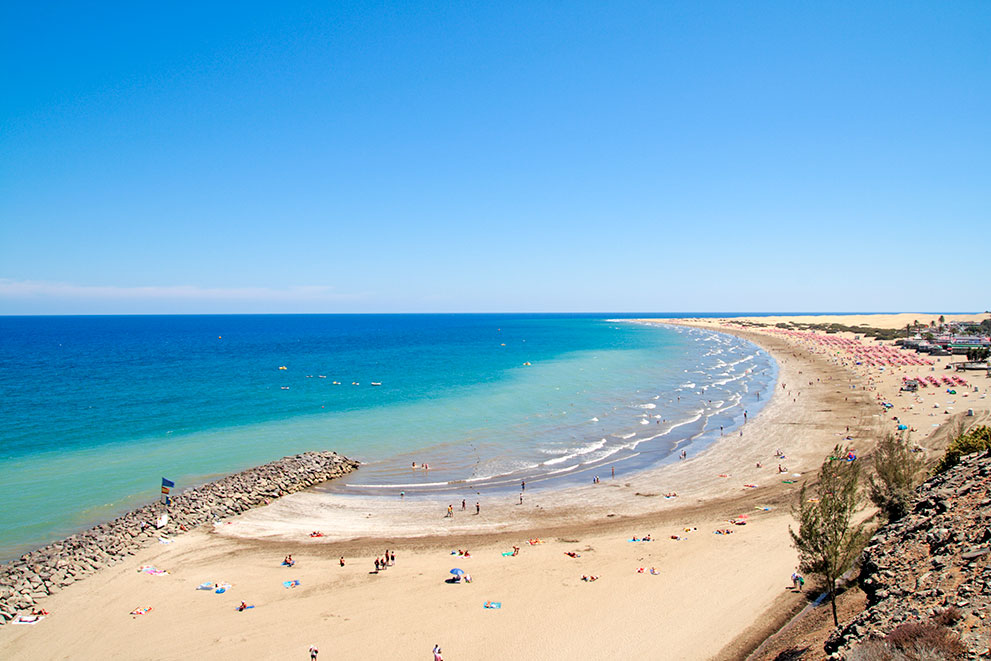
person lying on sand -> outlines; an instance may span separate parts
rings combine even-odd
[[[583,575],[581,579],[583,581],[588,582],[592,582],[598,580],[599,576],[595,575],[588,575],[590,576]]]
[[[579,553],[573,552],[565,552],[565,556],[566,555],[573,558],[577,558],[581,557]]]

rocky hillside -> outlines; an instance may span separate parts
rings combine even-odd
[[[831,658],[874,660],[928,658],[939,659],[991,657],[991,621],[989,615],[991,592],[991,456],[985,453],[966,456],[958,466],[928,480],[918,491],[918,498],[911,514],[879,530],[863,553],[860,583],[868,598],[868,608],[830,638],[825,647]],[[926,648],[928,652],[910,651]]]

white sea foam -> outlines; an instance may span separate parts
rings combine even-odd
[[[638,405],[639,408],[646,409],[654,409],[656,408],[656,404],[650,403],[645,403],[647,404],[642,404]]]
[[[351,488],[384,489],[399,489],[421,487],[425,487],[448,486],[452,482],[429,482],[431,483],[385,484],[345,484],[344,486]]]

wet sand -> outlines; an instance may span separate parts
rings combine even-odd
[[[366,498],[309,492],[292,495],[208,530],[197,530],[139,553],[131,560],[72,586],[43,602],[52,615],[38,624],[0,627],[0,656],[7,658],[305,658],[311,643],[321,648],[321,658],[422,659],[439,643],[446,659],[645,657],[699,659],[715,657],[780,610],[797,557],[789,542],[790,506],[802,481],[817,469],[826,453],[849,434],[862,452],[891,425],[890,413],[882,414],[876,398],[894,399],[895,372],[878,378],[791,339],[709,320],[706,326],[748,337],[773,354],[780,366],[779,383],[761,414],[701,454],[658,469],[631,475],[601,475],[601,484],[550,491],[527,489],[522,506],[515,495],[479,498],[480,515],[469,500],[468,511],[445,517],[448,502],[432,499]],[[902,398],[905,419],[918,413],[917,427],[944,423],[953,413],[930,416],[921,404]],[[373,560],[387,548],[396,552],[397,565],[375,574]],[[232,583],[223,595],[194,589],[204,581]],[[471,584],[445,583],[456,566],[472,574]],[[967,403],[986,411],[983,375],[980,394],[968,394]],[[136,571],[148,563],[171,572],[156,577]],[[290,569],[279,565],[290,552],[298,563]],[[128,615],[138,606],[153,607],[147,615]],[[748,525],[736,526],[727,521],[746,514]],[[243,613],[234,609],[242,600],[256,607]],[[648,543],[625,541],[647,534],[656,540]],[[483,609],[485,601],[501,601],[502,609]],[[522,547],[518,557],[503,557],[515,545]],[[283,580],[299,579],[299,587],[283,588]],[[467,547],[470,559],[449,554]],[[597,582],[582,582],[581,575],[598,575]]]

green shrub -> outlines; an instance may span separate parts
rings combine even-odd
[[[985,451],[991,448],[991,427],[981,426],[973,429],[969,432],[959,436],[950,443],[944,456],[934,468],[934,474],[941,473],[958,464],[961,457],[976,452]]]
[[[914,491],[924,470],[924,461],[920,455],[912,453],[907,432],[900,437],[890,433],[879,441],[872,455],[874,472],[869,477],[869,493],[871,501],[882,510],[889,521],[895,521],[906,514],[914,497]]]

